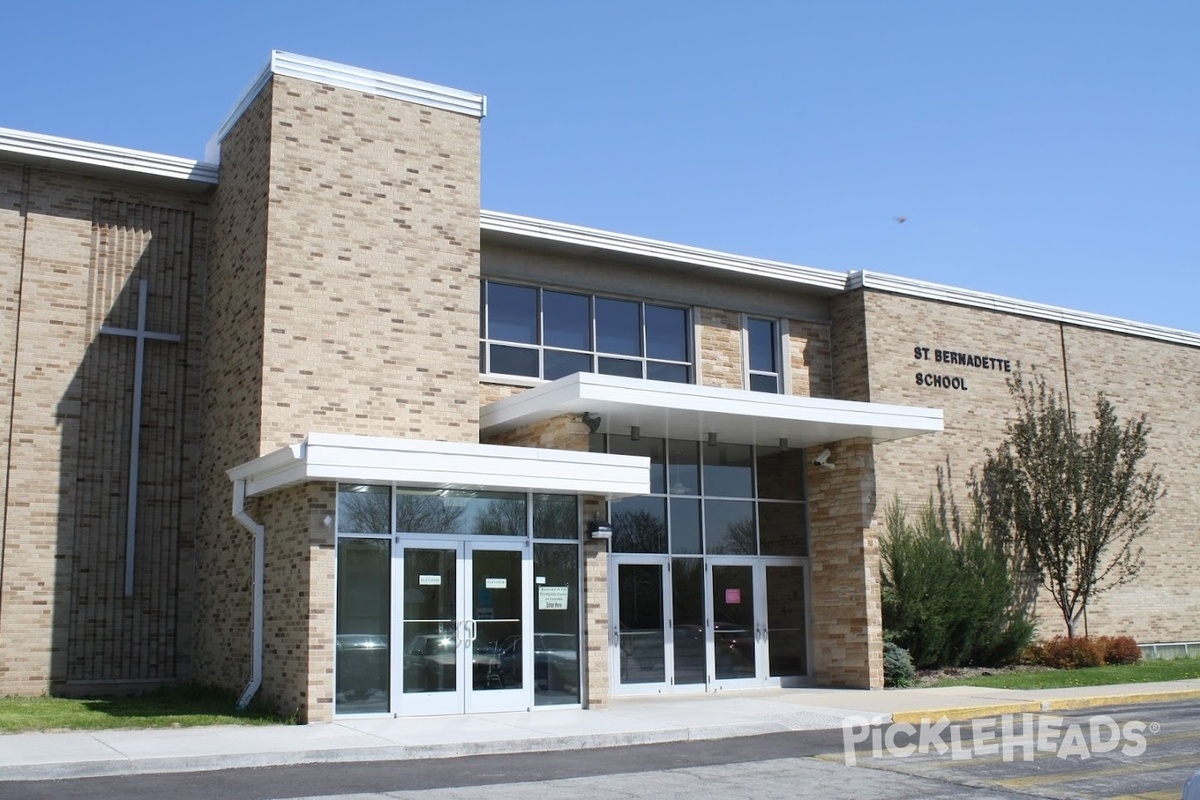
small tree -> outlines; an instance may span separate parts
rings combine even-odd
[[[1018,406],[1018,417],[1006,427],[1006,438],[995,453],[989,453],[974,487],[983,504],[988,525],[995,534],[1007,538],[1025,557],[1027,566],[1050,593],[1063,616],[1069,638],[1073,637],[1090,599],[1135,577],[1142,563],[1142,549],[1136,545],[1164,492],[1154,466],[1142,467],[1150,431],[1145,415],[1121,425],[1111,402],[1101,393],[1095,404],[1096,426],[1081,434],[1076,430],[1073,416],[1062,397],[1039,376],[1027,382],[1019,372],[1008,384]]]

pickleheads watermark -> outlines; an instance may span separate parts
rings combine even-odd
[[[953,723],[946,717],[921,719],[918,724],[903,722],[882,726],[874,725],[866,717],[848,717],[843,724],[844,757],[848,767],[856,764],[861,745],[864,753],[869,743],[871,757],[904,757],[920,754],[948,755],[951,760],[968,760],[973,758],[998,755],[1005,762],[1034,760],[1038,757],[1091,759],[1094,755],[1118,751],[1129,758],[1144,754],[1147,744],[1146,734],[1158,733],[1159,724],[1131,721],[1121,724],[1108,715],[1096,715],[1084,720],[1068,720],[1058,716],[1023,713]]]

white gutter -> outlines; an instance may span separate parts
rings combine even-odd
[[[264,526],[251,518],[245,511],[246,485],[245,479],[234,479],[232,514],[254,537],[253,576],[252,649],[252,677],[237,702],[237,709],[245,709],[261,685],[263,668],[263,620],[264,590],[264,550],[265,530]]]

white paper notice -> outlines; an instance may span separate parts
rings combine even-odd
[[[569,587],[565,586],[538,586],[538,610],[567,610],[569,602]]]
[[[426,585],[437,586],[441,585],[441,575],[427,575],[423,574],[419,576],[419,585]]]
[[[507,578],[485,578],[485,588],[492,589],[503,589],[507,588]]]

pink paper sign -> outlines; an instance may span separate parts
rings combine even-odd
[[[741,600],[741,593],[740,588],[727,588],[725,591],[725,600],[726,604],[740,604]]]

